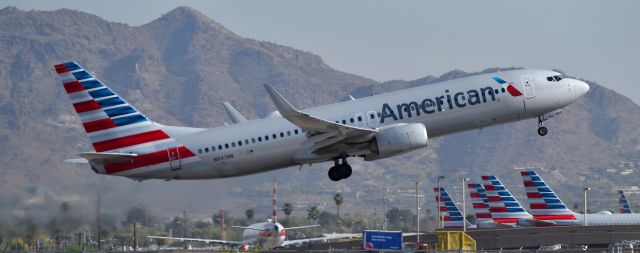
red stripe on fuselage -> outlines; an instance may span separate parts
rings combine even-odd
[[[64,87],[68,95],[69,94],[74,93],[80,91],[85,90],[83,86],[77,81],[72,81],[74,82],[71,82],[63,84]]]
[[[565,214],[561,215],[534,215],[534,219],[537,220],[575,220],[576,218],[574,215],[570,214]]]
[[[100,105],[94,100],[89,100],[87,101],[81,102],[73,104],[73,106],[76,112],[79,113],[100,109]]]
[[[129,170],[158,164],[162,163],[169,162],[169,155],[166,150],[158,151],[146,154],[140,155],[129,160],[118,163],[105,164],[104,166],[107,174],[111,174],[125,171]],[[181,160],[183,159],[195,156],[196,155],[186,147],[182,146],[178,148]]]
[[[93,145],[95,150],[99,152],[121,148],[145,143],[170,138],[168,135],[161,130],[155,130],[153,131],[147,132],[126,136],[104,141],[94,143]]]
[[[84,127],[86,132],[89,133],[102,130],[118,127],[117,126],[110,118],[106,118],[104,119],[89,122],[83,123],[83,127]]]
[[[54,66],[55,69],[58,74],[65,73],[69,71],[65,65],[63,64],[59,64]]]

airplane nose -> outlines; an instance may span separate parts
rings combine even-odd
[[[582,81],[576,80],[575,83],[575,92],[576,98],[582,97],[583,96],[589,91],[590,87],[588,84]]]

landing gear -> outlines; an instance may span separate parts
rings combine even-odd
[[[540,136],[544,136],[547,135],[548,131],[548,129],[544,126],[543,125],[544,120],[543,119],[540,115],[538,118],[538,129],[537,131]]]
[[[329,169],[328,174],[329,178],[333,181],[338,181],[342,179],[345,179],[351,176],[352,172],[352,168],[351,167],[348,163],[345,156],[341,159],[343,163],[339,163],[339,159],[335,159],[334,161],[335,165]]]

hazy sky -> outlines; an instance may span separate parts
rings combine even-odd
[[[380,81],[395,79],[413,80],[429,74],[438,75],[453,69],[476,71],[495,66],[522,66],[532,68],[559,69],[569,74],[595,81],[626,95],[640,103],[640,90],[635,75],[640,69],[640,1],[380,1],[363,0],[359,1],[302,1],[298,0],[284,1],[162,1],[150,0],[71,1],[63,0],[49,1],[5,0],[0,3],[0,7],[15,6],[25,10],[49,10],[61,8],[75,9],[98,15],[108,20],[127,23],[135,26],[149,22],[176,7],[184,5],[193,7],[242,36],[274,42],[318,54],[332,67]]]

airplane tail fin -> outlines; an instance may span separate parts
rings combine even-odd
[[[520,204],[515,197],[511,194],[497,177],[492,175],[482,176],[483,181],[489,206],[489,211],[496,222],[508,224],[517,224],[518,220],[524,219],[528,219],[532,217]]]
[[[165,163],[171,163],[172,160],[191,157],[196,155],[185,147],[179,144],[156,124],[150,121],[147,117],[86,70],[75,62],[67,62],[53,66],[61,79],[63,87],[71,100],[74,109],[80,118],[83,128],[88,135],[97,156],[121,156],[125,154],[136,154],[136,156],[123,162],[115,162],[102,159],[89,159],[95,172],[108,174],[117,173],[137,168]]]
[[[540,176],[533,170],[520,171],[531,211],[531,212],[537,220],[576,220],[576,216],[574,212],[567,208],[565,204],[562,201]]]
[[[468,184],[469,193],[472,204],[475,214],[476,220],[479,222],[486,222],[493,221],[492,215],[489,211],[489,207],[485,189],[481,184],[473,183]]]
[[[470,228],[471,224],[462,216],[462,214],[449,195],[442,186],[439,191],[437,187],[434,190],[436,202],[437,202],[442,216],[437,218],[442,219],[444,228],[461,228],[465,225]],[[438,192],[440,193],[438,196]]]
[[[625,194],[623,190],[618,190],[619,202],[620,206],[621,205],[620,209],[620,213],[633,213],[633,212],[630,207]]]

